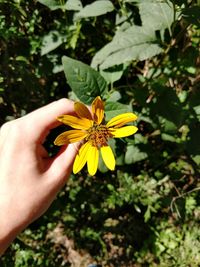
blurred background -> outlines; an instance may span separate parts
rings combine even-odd
[[[200,2],[191,0],[96,0],[42,0],[36,1],[14,0],[0,0],[0,124],[22,116],[35,109],[60,98],[65,97],[82,101],[88,104],[99,94],[106,102],[106,119],[121,112],[132,111],[138,115],[137,125],[139,130],[135,136],[111,142],[117,161],[116,171],[110,172],[100,163],[98,173],[93,177],[89,176],[86,169],[77,175],[71,175],[70,179],[46,214],[21,233],[0,261],[2,267],[70,266],[75,267],[99,267],[103,266],[136,267],[158,266],[167,267],[200,267],[200,200],[199,196],[200,182],[200,48]],[[96,71],[104,78],[106,86],[101,91],[86,82],[77,87],[72,82],[79,77],[68,77],[67,67],[62,63],[63,55],[68,61],[68,70],[71,64],[80,67],[83,63]],[[58,149],[52,144],[61,129],[55,129],[48,137],[44,145],[52,156]]]

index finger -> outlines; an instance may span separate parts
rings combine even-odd
[[[21,119],[26,120],[26,125],[30,134],[29,138],[31,134],[31,140],[33,141],[37,141],[42,142],[45,138],[51,129],[56,127],[60,125],[61,124],[57,119],[58,116],[65,114],[74,114],[74,102],[68,99],[64,98],[57,101],[52,102],[52,103],[38,109],[28,114]]]

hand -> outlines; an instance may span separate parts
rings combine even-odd
[[[74,105],[72,101],[65,99],[61,99],[37,110],[21,118],[7,123],[3,125],[0,131],[0,256],[13,240],[25,227],[44,213],[50,205],[58,192],[65,183],[71,172],[71,168],[76,154],[76,147],[73,145],[64,146],[55,158],[49,158],[47,152],[42,145],[50,130],[60,124],[56,119],[57,116],[64,114],[72,114],[74,110]]]

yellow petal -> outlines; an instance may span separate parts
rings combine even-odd
[[[90,111],[88,109],[83,103],[79,102],[75,102],[74,105],[74,107],[75,111],[80,118],[86,118],[90,120],[92,120],[92,117]]]
[[[59,116],[57,119],[61,122],[72,127],[76,129],[85,129],[85,130],[90,128],[93,124],[93,121],[85,118],[78,118],[74,116],[68,115],[61,115],[63,116]]]
[[[81,130],[68,130],[70,131],[66,131],[61,134],[55,139],[54,144],[60,146],[66,144],[77,142],[84,139],[87,135],[87,133]]]
[[[92,110],[94,117],[95,122],[99,125],[102,121],[104,117],[104,103],[101,99],[99,95],[98,97],[96,97],[92,103]]]
[[[112,136],[113,134],[113,137],[117,138],[126,137],[131,135],[137,132],[138,128],[134,126],[125,126],[125,127],[114,129],[116,128],[109,128],[109,131],[110,129]]]
[[[98,148],[94,146],[90,146],[87,156],[87,161],[88,171],[91,176],[95,175],[95,174],[97,170],[99,158],[99,153]]]
[[[134,113],[124,113],[122,114],[121,114],[112,118],[106,125],[108,127],[120,127],[127,123],[134,121],[138,118],[137,117]]]
[[[88,151],[91,146],[92,145],[88,142],[83,145],[82,146],[79,151],[77,155],[76,156],[73,166],[73,173],[75,174],[79,172],[84,166],[86,164]]]
[[[115,160],[114,155],[111,148],[108,146],[104,146],[102,147],[101,148],[101,153],[103,160],[105,164],[108,168],[108,169],[113,170],[115,169]]]

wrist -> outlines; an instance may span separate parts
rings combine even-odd
[[[13,220],[11,214],[8,213],[10,212],[7,212],[3,214],[0,211],[0,256],[2,255],[12,242],[16,237],[24,228],[23,226],[18,224],[18,222]]]

